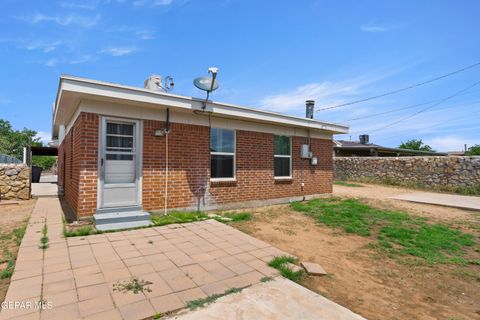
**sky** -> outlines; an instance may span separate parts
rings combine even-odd
[[[336,139],[357,140],[359,134],[370,134],[370,142],[392,147],[410,139],[421,139],[438,151],[462,150],[465,145],[480,144],[480,69],[480,65],[448,77],[400,93],[342,107],[329,109],[325,108],[378,95],[426,81],[480,62],[480,36],[479,1],[411,0],[370,1],[360,0],[319,1],[181,0],[64,0],[34,1],[0,0],[0,118],[9,120],[17,130],[25,127],[36,130],[44,142],[50,140],[52,109],[61,73],[141,87],[150,73],[174,77],[175,87],[172,93],[203,98],[205,94],[194,87],[191,80],[199,76],[206,76],[208,67],[219,67],[218,80],[221,87],[209,97],[213,100],[301,116],[305,114],[305,99],[316,100],[316,119],[350,125],[350,134],[336,135]]]

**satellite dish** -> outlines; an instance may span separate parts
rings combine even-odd
[[[195,79],[194,79],[193,83],[198,89],[209,92],[213,91],[217,89],[218,89],[219,85],[217,81],[212,79],[211,77],[199,77]],[[212,82],[213,80],[213,84],[212,86]]]

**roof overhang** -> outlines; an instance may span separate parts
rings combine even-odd
[[[320,121],[312,119],[298,117],[241,106],[211,101],[206,101],[201,99],[148,90],[143,88],[122,85],[89,79],[63,75],[60,79],[57,95],[53,110],[53,120],[52,137],[57,139],[60,125],[68,123],[82,100],[96,100],[130,104],[134,106],[145,106],[157,108],[169,108],[180,111],[189,112],[210,112],[213,116],[217,116],[248,121],[260,122],[285,126],[317,130],[333,134],[341,134],[348,133],[348,126]]]

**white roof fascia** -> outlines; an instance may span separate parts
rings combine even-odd
[[[63,92],[72,92],[83,94],[130,101],[174,107],[188,111],[202,110],[204,104],[204,100],[190,97],[161,92],[157,92],[142,88],[104,82],[95,80],[61,75],[54,112],[54,123],[56,122],[60,100]],[[348,126],[293,116],[229,104],[216,102],[208,100],[206,104],[206,111],[213,112],[214,115],[264,122],[282,124],[282,125],[298,127],[329,131],[333,133],[348,133]]]

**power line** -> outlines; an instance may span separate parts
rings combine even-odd
[[[474,87],[480,84],[480,81],[477,81],[477,82],[447,97],[438,102],[433,104],[426,108],[420,110],[408,116],[395,121],[388,124],[369,131],[369,134],[379,131],[392,126],[401,122],[412,118],[419,114],[420,114],[429,110],[443,103],[444,102],[449,100]]]
[[[445,78],[459,73],[470,69],[480,65],[480,61],[476,63],[449,73],[434,78],[429,80],[425,81],[412,85],[398,89],[374,96],[353,101],[349,102],[328,107],[320,108],[316,110],[316,112],[326,110],[347,106],[376,99],[379,98],[391,95],[405,91],[414,88],[436,81]]]
[[[420,103],[404,107],[394,108],[383,112],[375,113],[358,117],[354,118],[347,119],[341,122],[344,122],[355,121],[382,115],[392,113],[409,109],[436,102],[442,100],[440,99],[435,99],[437,100],[432,100],[425,102]],[[462,94],[458,96],[461,96],[473,93],[479,92],[479,90],[474,90],[474,91],[462,93]]]

